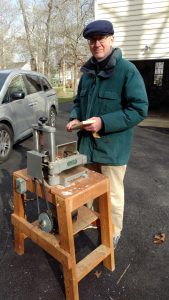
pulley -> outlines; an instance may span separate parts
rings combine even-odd
[[[42,230],[49,233],[52,231],[53,227],[53,222],[52,218],[47,214],[49,213],[44,212],[40,214],[38,218],[39,222],[39,225],[41,229]]]

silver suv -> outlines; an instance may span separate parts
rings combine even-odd
[[[43,116],[48,118],[48,125],[55,127],[56,125],[56,118],[58,110],[58,101],[55,90],[54,90],[46,77],[42,74],[36,72],[20,70],[0,70],[0,162],[7,160],[12,150],[13,144],[32,134],[32,125],[38,122],[39,118]]]

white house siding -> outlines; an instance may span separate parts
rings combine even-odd
[[[130,60],[139,60],[152,59],[169,58],[169,0],[120,0],[116,1],[108,0],[100,1],[102,0],[97,0],[95,3],[95,19],[105,19],[111,21],[113,24],[115,32],[115,45],[121,48],[123,52],[123,56]]]

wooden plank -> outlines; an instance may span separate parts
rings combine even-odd
[[[88,170],[87,175],[84,179],[84,177],[81,177],[72,181],[70,185],[71,186],[65,187],[57,185],[55,186],[51,186],[51,193],[53,193],[55,195],[64,199],[69,198],[69,200],[72,195],[74,198],[77,194],[77,198],[78,197],[84,194],[86,195],[86,191],[87,192],[92,188],[90,187],[95,187],[97,184],[99,187],[99,183],[101,186],[102,184],[103,192],[106,191],[105,183],[105,179],[107,179],[107,177],[102,174],[97,173],[93,171]],[[101,194],[101,190],[99,193]],[[80,197],[79,200],[80,202]],[[84,192],[85,190],[85,194]]]
[[[97,182],[94,181],[92,177],[91,176],[89,183],[88,181],[88,185],[84,186],[77,196],[72,199],[73,201],[73,208],[75,209],[79,206],[81,206],[92,200],[96,199],[97,198],[101,195],[107,191],[108,185],[108,178],[106,177],[101,180]],[[95,171],[94,174],[96,173]],[[102,175],[101,173],[100,175]]]
[[[81,122],[76,123],[78,124],[73,125],[71,129],[73,130],[82,129],[86,126],[89,125],[90,125],[96,122],[96,120],[90,119],[86,120],[85,120]]]
[[[110,255],[110,248],[102,244],[98,247],[82,260],[81,261],[77,263],[77,274],[78,282],[83,278],[92,270],[108,256]]]
[[[78,214],[77,219],[74,223],[73,221],[73,233],[74,235],[85,228],[86,227],[90,224],[98,219],[98,216],[99,214],[91,210],[85,206],[83,206],[78,209]]]
[[[113,237],[114,231],[114,227],[112,223],[111,209],[110,194],[111,193],[107,192],[99,197],[99,202],[100,220],[101,240],[102,244],[103,244],[108,247],[109,247],[110,251],[110,256],[107,257],[104,261],[104,266],[108,268],[109,270],[113,271],[115,268],[114,254]]]
[[[69,187],[64,187],[60,185],[52,186],[50,186],[46,183],[45,185],[48,198],[48,201],[53,203],[54,205],[55,203],[55,194],[59,198],[63,200],[68,199],[71,201],[71,196],[73,196],[73,201],[77,204],[73,204],[73,210],[85,204],[86,203],[86,199],[92,200],[92,199],[97,197],[103,193],[106,192],[107,186],[105,179],[107,182],[107,177],[102,174],[100,174],[96,172],[88,170],[88,176],[85,178],[80,177],[80,178],[73,180]],[[27,171],[25,168],[24,170],[20,170],[14,173],[17,178],[20,177],[26,180],[27,186],[27,190],[32,191],[30,192],[35,192],[34,181],[27,175]],[[42,188],[40,182],[38,185],[38,195],[43,198]]]
[[[39,225],[39,221],[37,220],[31,223],[31,224],[35,226],[38,226]],[[28,237],[25,233],[24,235],[24,239],[28,238]],[[25,217],[25,219],[26,219],[26,218]]]
[[[77,221],[73,221],[73,233],[74,235],[78,233],[78,232],[82,230],[93,222],[97,220],[100,214],[94,211],[93,211],[85,206],[83,206],[78,209]],[[32,225],[37,227],[38,229],[39,221],[37,220],[31,223]],[[28,238],[28,237],[25,233],[24,235],[24,239]]]
[[[78,283],[78,281],[76,279],[75,272],[76,272],[75,268],[74,268],[67,270],[64,266],[64,280],[65,286],[66,300],[79,300]]]
[[[85,167],[81,166],[76,166],[76,167],[68,169],[64,171],[59,174],[61,184],[64,185],[68,185],[67,184],[64,184],[67,182],[68,184],[69,185],[73,184],[71,183],[75,180],[75,176],[77,178],[83,178],[83,175],[87,173],[87,169]]]
[[[70,254],[64,250],[60,247],[59,242],[54,235],[45,232],[40,229],[36,226],[30,223],[23,218],[19,217],[15,214],[12,214],[12,223],[16,229],[22,232],[34,242],[44,249],[47,252],[56,259],[68,268],[68,269],[71,268],[71,263]]]
[[[60,201],[59,205],[56,205],[58,221],[59,231],[60,241],[60,245],[66,252],[70,253],[71,261],[71,269],[68,270],[65,266],[64,269],[64,276],[66,295],[66,299],[69,300],[79,300],[78,285],[76,270],[76,260],[74,242],[73,233],[72,216],[69,204],[69,201]]]
[[[18,255],[23,255],[24,253],[24,237],[25,237],[23,233],[21,232],[16,228],[14,228],[14,238],[15,250]]]
[[[73,183],[70,187],[63,189],[65,190],[60,191],[60,195],[59,196],[56,192],[56,203],[61,205],[61,203],[66,201],[70,211],[72,212],[85,204],[89,201],[90,201],[98,197],[103,193],[107,191],[108,178],[105,176],[101,177],[101,180],[95,180],[95,176],[96,172],[94,172],[93,176],[90,176],[86,179],[85,177],[81,182],[79,178],[79,180],[75,180],[74,185]],[[52,193],[54,193],[55,189],[56,188],[52,189]]]
[[[20,194],[16,192],[16,179],[13,175],[13,189],[14,207],[14,213],[20,217],[24,217],[25,212],[24,211],[24,206],[25,194]],[[24,253],[24,236],[23,232],[18,229],[19,228],[14,228],[14,236],[15,250],[19,255],[23,255]]]
[[[73,221],[73,233],[74,235],[78,233],[78,232],[82,230],[93,222],[97,220],[100,214],[94,211],[93,211],[85,206],[83,206],[78,209],[78,213],[77,220],[75,221]],[[39,221],[37,220],[31,223],[32,225],[37,227],[38,229]],[[28,238],[28,237],[25,233],[24,235],[24,239]]]

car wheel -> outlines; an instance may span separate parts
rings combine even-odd
[[[11,153],[13,145],[13,134],[10,128],[5,124],[1,123],[0,126],[0,163],[6,161],[9,157]]]
[[[51,107],[49,113],[49,125],[53,127],[56,127],[56,122],[57,114],[55,108]]]

